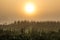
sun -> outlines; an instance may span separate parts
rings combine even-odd
[[[32,3],[27,3],[25,6],[25,10],[28,14],[32,14],[34,12],[35,8],[34,4]]]

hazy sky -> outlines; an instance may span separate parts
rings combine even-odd
[[[60,21],[60,0],[0,0],[0,23],[9,22],[17,20],[27,20],[40,21]],[[35,4],[37,7],[36,11],[38,12],[34,13],[37,15],[31,15],[33,16],[27,15],[24,13],[23,14],[24,10],[23,12],[23,5],[28,2],[30,2],[28,1],[35,3]]]

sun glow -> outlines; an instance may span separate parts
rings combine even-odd
[[[32,3],[27,3],[25,6],[25,10],[28,14],[32,14],[34,12],[35,8],[34,4]]]

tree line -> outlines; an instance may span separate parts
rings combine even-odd
[[[60,40],[60,22],[57,22],[53,21],[55,22],[52,21],[48,22],[50,21],[44,22],[36,22],[22,21],[16,21],[18,22],[14,21],[16,22],[6,25],[7,24],[0,25],[0,40]]]

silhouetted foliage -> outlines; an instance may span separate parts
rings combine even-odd
[[[60,40],[60,22],[36,22],[22,21],[17,21],[19,22],[14,21],[16,22],[6,25],[0,25],[0,40]]]

